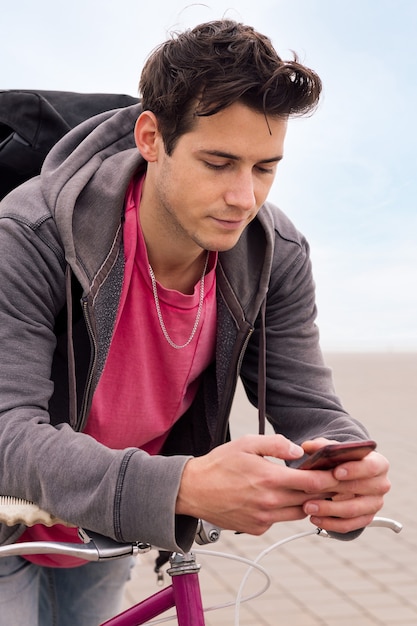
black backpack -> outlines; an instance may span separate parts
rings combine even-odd
[[[138,99],[131,96],[119,94],[88,94],[72,92],[55,91],[4,90],[0,94],[0,200],[15,187],[39,173],[45,157],[54,144],[73,127],[90,117],[108,110],[124,107],[137,103]]]

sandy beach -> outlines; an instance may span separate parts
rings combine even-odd
[[[290,624],[294,626],[400,626],[417,624],[417,489],[417,353],[383,353],[325,353],[326,362],[332,369],[337,392],[349,412],[366,424],[379,449],[390,461],[392,487],[381,515],[399,520],[405,526],[399,535],[385,528],[369,529],[355,542],[340,542],[313,535],[288,544],[269,554],[261,562],[271,578],[271,585],[263,595],[240,606],[240,624],[250,626],[277,626]],[[202,570],[200,575],[204,604],[209,607],[234,600],[246,568],[240,563],[199,554]],[[269,546],[291,535],[312,528],[307,521],[276,525],[260,538],[224,532],[219,542],[207,549],[253,558]],[[125,607],[157,590],[153,568],[154,552],[138,558],[126,592]],[[250,407],[240,387],[234,405],[231,424],[233,437],[257,431],[257,411]],[[228,626],[234,624],[234,608],[225,608],[207,613],[206,626]],[[259,573],[253,573],[245,587],[244,596],[263,588],[265,580]]]

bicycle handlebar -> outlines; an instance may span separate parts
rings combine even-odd
[[[403,525],[399,522],[395,520],[390,518],[380,517],[375,517],[369,526],[374,527],[383,527],[388,528],[392,530],[397,534],[401,532]]]
[[[48,541],[40,541],[11,544],[0,547],[0,557],[16,555],[41,554],[61,554],[81,558],[87,561],[95,561],[115,559],[146,552],[153,548],[150,544],[139,542],[127,543],[121,543],[93,532],[79,529],[79,534],[84,543],[80,544]],[[34,504],[25,500],[6,496],[0,496],[0,522],[10,526],[20,523],[29,526],[40,523],[49,526],[56,524],[64,524],[70,527],[74,526],[55,517]],[[220,535],[220,529],[199,519],[196,538],[196,542],[200,544],[216,542]],[[368,526],[389,528],[398,534],[402,529],[402,524],[395,520],[383,517],[376,517]],[[318,528],[318,534],[324,537],[332,537],[324,530]]]
[[[120,543],[110,538],[94,533],[88,532],[88,543],[77,544],[75,543],[65,543],[50,541],[40,541],[28,542],[6,545],[0,547],[0,557],[11,556],[35,554],[59,554],[69,556],[77,557],[87,561],[99,561],[116,559],[135,555],[149,551],[152,547],[148,544],[136,543]]]

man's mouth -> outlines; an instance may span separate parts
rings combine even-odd
[[[222,219],[214,217],[214,220],[219,226],[228,230],[233,230],[240,229],[246,225],[247,220],[245,219]]]

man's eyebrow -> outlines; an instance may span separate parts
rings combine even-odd
[[[205,154],[209,156],[214,156],[228,159],[236,161],[240,161],[241,157],[238,156],[231,153],[215,150],[201,150],[201,154]],[[278,155],[276,156],[258,161],[260,163],[275,163],[280,161],[283,159],[283,155]]]

